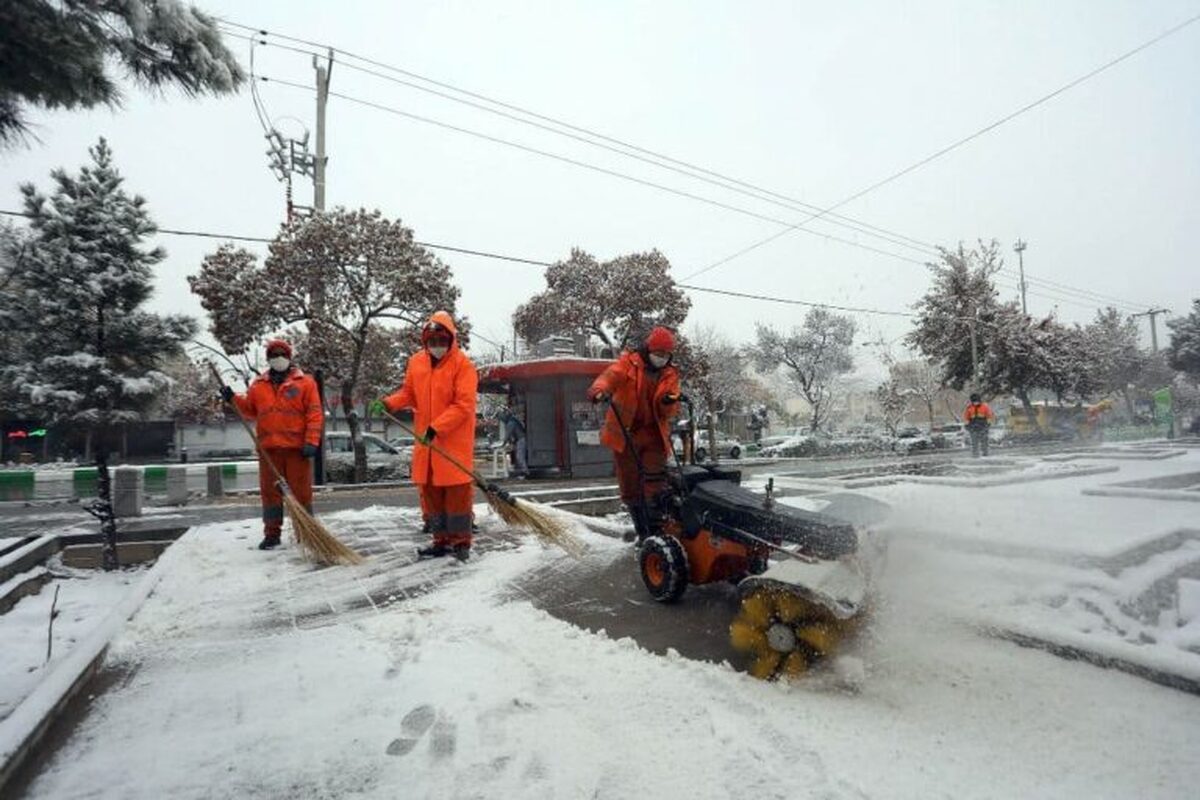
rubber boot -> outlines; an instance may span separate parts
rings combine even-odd
[[[417,550],[417,554],[419,558],[439,558],[450,554],[451,550],[447,545],[433,544]]]
[[[635,541],[639,544],[645,539],[647,532],[645,521],[646,513],[646,509],[644,505],[628,504],[628,508],[634,525],[634,531],[626,531],[623,535],[623,540],[631,543]]]
[[[453,546],[453,556],[460,562],[466,562],[470,556],[470,545],[461,544]]]
[[[271,550],[281,545],[281,534],[278,532],[269,532],[264,534],[264,537],[258,546],[258,549],[263,550]]]

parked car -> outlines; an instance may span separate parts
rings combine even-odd
[[[970,445],[970,435],[963,423],[950,423],[937,426],[932,429],[930,437],[935,447],[942,448],[964,448]]]
[[[1009,434],[1007,426],[1002,423],[990,425],[988,432],[988,438],[991,446],[996,446],[1003,445],[1007,439]]]
[[[415,445],[415,438],[410,435],[402,435],[386,441],[388,444],[397,449],[402,451]]]
[[[918,428],[914,427],[907,427],[898,431],[892,448],[898,452],[907,453],[933,449],[933,440]]]
[[[375,434],[363,433],[362,437],[367,457],[367,481],[398,480],[408,477],[411,465],[411,450],[401,450]],[[353,479],[354,455],[351,437],[349,431],[331,431],[326,433],[326,471],[331,482],[349,482]]]
[[[790,435],[780,442],[761,449],[759,455],[772,458],[787,458],[806,457],[815,455],[821,450],[827,447],[830,440],[828,436],[821,433],[813,434],[807,431]]]
[[[717,433],[716,442],[716,453],[718,458],[725,457],[736,459],[740,458],[742,451],[742,445],[738,439]],[[701,431],[697,433],[695,455],[696,461],[703,462],[709,460],[709,439],[706,432]]]

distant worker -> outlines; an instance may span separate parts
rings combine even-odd
[[[986,457],[989,453],[989,430],[996,417],[986,402],[982,402],[980,394],[973,392],[970,396],[970,402],[965,409],[963,418],[971,437],[972,456],[978,458],[981,454]]]
[[[595,403],[611,401],[601,436],[601,443],[613,450],[620,495],[632,515],[638,542],[658,532],[661,515],[655,500],[666,487],[667,456],[670,451],[670,420],[676,412],[680,393],[679,372],[672,363],[675,346],[675,336],[665,327],[655,327],[638,350],[625,352],[596,379],[589,389],[588,396]]]
[[[255,421],[260,448],[258,468],[264,532],[264,537],[258,546],[262,551],[280,546],[284,512],[282,494],[271,469],[263,460],[269,458],[286,482],[295,498],[308,510],[312,511],[312,466],[309,460],[317,454],[321,439],[324,416],[315,380],[294,365],[292,348],[286,341],[274,339],[265,343],[269,369],[256,377],[244,394],[239,394],[227,385],[222,387],[221,396],[226,402],[234,404],[244,418]]]
[[[474,364],[459,347],[457,329],[449,313],[440,310],[433,314],[422,331],[422,349],[409,358],[404,383],[397,391],[382,401],[392,415],[404,409],[413,409],[415,440],[411,472],[413,482],[417,485],[426,528],[432,536],[432,544],[417,551],[423,559],[451,555],[461,561],[468,559],[472,542],[472,516],[474,488],[469,470],[473,470],[478,376]],[[458,466],[433,450],[431,445],[443,451],[462,466]]]
[[[527,453],[527,438],[525,425],[510,408],[504,407],[499,414],[499,419],[504,424],[503,443],[512,447],[514,470],[517,477],[524,478],[528,476]]]

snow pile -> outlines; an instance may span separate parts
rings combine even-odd
[[[1104,796],[1186,795],[1200,778],[1193,751],[1200,701],[1114,672],[1097,670],[987,639],[949,623],[932,593],[938,581],[904,582],[881,607],[859,663],[844,664],[863,683],[859,694],[827,690],[821,681],[791,686],[758,682],[725,666],[649,654],[632,641],[585,632],[536,609],[521,596],[525,575],[567,565],[565,555],[509,533],[484,516],[481,540],[502,543],[465,565],[444,561],[406,563],[399,546],[362,567],[313,570],[288,550],[267,554],[254,550],[254,522],[203,526],[183,537],[159,561],[167,568],[159,588],[118,639],[110,658],[137,668],[105,695],[31,788],[31,797],[189,798],[226,797],[602,798]],[[373,509],[324,517],[334,530],[367,530],[400,543],[416,540],[416,515]],[[621,558],[621,545],[581,527],[577,533],[597,550]],[[912,577],[928,566],[921,550],[908,549],[896,574]],[[356,602],[384,590],[403,597],[389,606]],[[650,612],[669,626],[671,609],[649,604]]]

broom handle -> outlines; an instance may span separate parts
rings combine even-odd
[[[423,445],[449,462],[458,469],[472,478],[478,487],[487,492],[487,485],[480,475],[467,467],[454,457],[431,441]],[[405,432],[412,435],[415,439],[419,439],[415,431],[390,413],[385,407],[382,414],[395,423]]]
[[[257,453],[268,465],[270,469],[275,476],[277,483],[283,487],[286,492],[291,492],[290,488],[281,473],[266,452],[260,445],[258,438],[235,404],[226,401],[225,405],[233,410],[242,426],[253,442]],[[226,385],[214,365],[210,362],[209,367],[213,376],[221,386]]]

